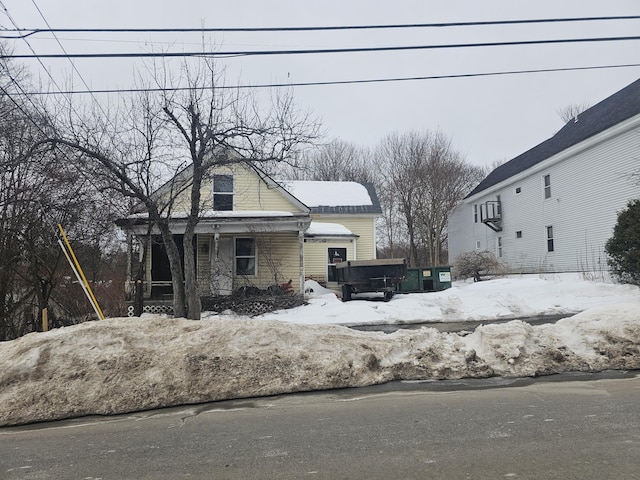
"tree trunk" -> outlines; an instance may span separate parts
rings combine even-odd
[[[185,268],[185,292],[187,309],[186,318],[195,320],[199,320],[201,316],[201,301],[197,291],[196,272],[194,248],[193,241],[195,224],[192,228],[188,228],[184,236],[183,241],[185,260],[184,258]]]
[[[174,315],[176,318],[185,317],[186,313],[185,308],[185,287],[180,254],[174,238],[170,230],[167,222],[164,220],[158,223],[169,262],[172,279],[173,291],[173,301]]]

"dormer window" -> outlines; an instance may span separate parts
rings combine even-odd
[[[213,210],[218,211],[229,211],[233,210],[233,202],[234,188],[233,175],[221,175],[217,174],[213,176]]]

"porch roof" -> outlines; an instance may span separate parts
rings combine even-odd
[[[197,234],[216,233],[230,234],[237,233],[299,232],[307,230],[311,221],[309,213],[295,213],[283,211],[205,211],[200,214],[198,223],[195,230]],[[118,225],[126,229],[130,229],[137,234],[146,235],[149,221],[147,213],[138,213],[117,221]],[[170,228],[173,234],[183,234],[186,228],[187,220],[187,214],[178,213],[170,217]],[[155,227],[153,233],[158,233]]]
[[[344,237],[357,238],[358,236],[341,224],[333,223],[312,221],[311,224],[305,233],[305,238],[320,237]]]

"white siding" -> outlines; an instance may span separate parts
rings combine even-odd
[[[449,228],[449,248],[452,261],[461,253],[473,250],[479,241],[481,250],[489,250],[495,253],[496,237],[502,236],[503,261],[515,272],[529,272],[552,271],[556,272],[601,270],[607,268],[604,245],[611,235],[619,211],[625,208],[629,200],[640,197],[640,188],[630,175],[640,169],[640,129],[635,128],[566,158],[546,160],[532,168],[529,174],[516,181],[511,179],[488,191],[464,202],[452,213]],[[502,204],[502,232],[495,232],[483,224],[473,222],[473,205],[496,199],[499,194]],[[546,226],[554,226],[554,252],[547,252]],[[545,200],[543,176],[549,174],[551,182],[551,198]],[[522,232],[522,238],[515,238],[518,231]],[[514,193],[518,186],[522,193]]]

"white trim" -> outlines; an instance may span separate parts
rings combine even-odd
[[[608,139],[619,135],[640,126],[640,114],[637,115],[615,125],[604,131],[590,137],[579,143],[565,149],[552,156],[520,172],[465,199],[464,202],[470,204],[478,199],[489,195],[497,190],[501,190],[507,186],[528,177],[533,174],[549,168],[554,165],[583,151],[593,147],[598,144]]]

